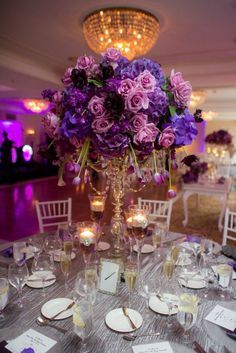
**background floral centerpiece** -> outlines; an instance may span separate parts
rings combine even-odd
[[[79,57],[75,66],[67,69],[62,80],[64,87],[62,91],[46,90],[42,92],[43,98],[51,101],[51,110],[43,119],[43,124],[47,133],[53,140],[57,153],[59,168],[59,185],[64,185],[63,174],[67,169],[76,173],[74,184],[80,183],[82,177],[87,178],[90,168],[95,168],[117,158],[126,159],[128,165],[127,173],[135,173],[139,182],[143,183],[142,167],[152,156],[152,174],[154,181],[158,184],[163,183],[170,173],[171,166],[176,165],[175,158],[175,149],[190,144],[197,134],[194,122],[194,118],[189,112],[187,107],[189,103],[192,89],[190,83],[184,80],[182,74],[172,70],[170,76],[166,78],[160,65],[152,60],[144,58],[131,61],[122,56],[118,49],[110,48],[102,56],[101,63],[96,63],[92,56],[83,56]],[[168,195],[173,198],[176,194],[171,188],[171,180]]]
[[[222,130],[215,131],[212,133],[207,135],[205,140],[206,142],[206,143],[218,145],[231,145],[232,143],[232,135],[225,130],[221,129]]]

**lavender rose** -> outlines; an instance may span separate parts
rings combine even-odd
[[[93,96],[91,100],[90,100],[88,104],[88,108],[91,113],[97,117],[104,117],[106,113],[106,110],[104,106],[104,98],[101,98],[97,96]]]
[[[95,63],[94,58],[92,56],[88,56],[84,55],[85,56],[80,56],[77,61],[76,66],[77,69],[82,70],[88,71],[88,70],[92,68]]]
[[[53,102],[58,103],[60,103],[62,99],[62,92],[58,91],[56,92],[55,92],[52,98]]]
[[[114,48],[109,48],[105,51],[107,52],[102,53],[102,55],[104,58],[106,60],[110,62],[118,62],[120,60],[121,56],[122,56],[120,51],[118,49]]]
[[[180,107],[184,107],[188,105],[190,101],[190,97],[192,92],[192,87],[189,81],[185,81],[182,76],[182,73],[178,72],[176,74],[174,70],[172,70],[171,73],[170,78],[170,82],[171,90],[174,95],[174,99],[178,106]]]
[[[138,87],[136,87],[130,92],[126,98],[125,103],[125,108],[130,111],[134,113],[136,113],[142,109],[147,109],[149,105],[149,100],[147,95],[146,92],[142,90]]]
[[[133,89],[137,86],[137,83],[134,81],[128,78],[129,79],[122,80],[118,89],[118,93],[122,95],[122,96],[126,96],[130,94]]]
[[[62,78],[62,82],[65,86],[69,86],[72,82],[71,76],[72,72],[72,71],[74,68],[72,67],[68,67],[70,68],[67,68],[65,72],[63,77]]]
[[[113,126],[114,122],[109,118],[104,117],[96,119],[95,119],[92,124],[92,129],[97,133],[104,133],[106,132]]]
[[[156,86],[156,80],[154,76],[148,70],[144,70],[143,72],[139,74],[139,75],[136,79],[136,80],[141,88],[147,92],[153,92]]]
[[[175,141],[175,137],[174,130],[170,127],[166,127],[162,132],[159,138],[159,144],[165,148],[169,148],[174,142]]]
[[[58,116],[51,112],[48,112],[44,118],[42,119],[42,123],[49,136],[52,137],[56,134],[57,130],[57,129],[59,126],[59,122],[60,120]]]
[[[159,131],[152,122],[151,124],[147,124],[141,129],[139,131],[134,137],[134,143],[136,144],[140,144],[150,142],[154,142]]]
[[[137,132],[144,127],[145,127],[148,119],[148,116],[142,113],[137,113],[137,114],[133,116],[133,117],[130,121],[130,127],[132,131]]]

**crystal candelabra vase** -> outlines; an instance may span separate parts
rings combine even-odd
[[[111,160],[107,172],[108,177],[111,183],[112,197],[113,198],[112,203],[114,207],[113,212],[113,216],[111,220],[111,233],[115,236],[114,247],[114,257],[121,257],[121,253],[122,249],[121,244],[121,238],[123,230],[123,226],[124,220],[122,206],[123,206],[124,188],[124,180],[127,170],[128,161],[128,157],[126,156],[122,158],[118,157]]]

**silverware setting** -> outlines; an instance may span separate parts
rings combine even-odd
[[[60,332],[65,334],[67,331],[67,330],[57,326],[51,323],[47,319],[42,317],[43,316],[40,316],[36,319],[36,323],[40,326],[48,326],[53,328],[59,331]]]
[[[122,307],[123,314],[127,317],[132,328],[132,329],[136,330],[138,328],[136,326],[130,317],[128,313],[128,309],[124,307]]]
[[[122,336],[124,340],[130,341],[134,341],[136,338],[148,336],[159,336],[160,334],[160,332],[155,332],[157,333],[150,333],[135,335],[137,334],[132,334],[124,335]]]
[[[36,279],[28,279],[27,282],[43,282],[43,280],[40,278]],[[51,278],[44,280],[44,282],[49,282],[56,279],[56,277],[52,277],[54,278]]]
[[[51,321],[53,320],[59,316],[61,314],[70,309],[74,306],[75,303],[73,302],[71,303],[67,306],[67,307],[56,314],[50,318],[47,319]]]

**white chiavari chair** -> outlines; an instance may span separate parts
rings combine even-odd
[[[138,205],[140,208],[144,208],[148,209],[150,222],[152,224],[154,224],[159,221],[165,221],[169,230],[173,202],[172,200],[166,201],[157,200],[153,200],[138,198]]]
[[[224,225],[223,238],[222,245],[226,245],[228,239],[235,241],[236,241],[236,213],[231,211],[227,208],[225,214]]]

